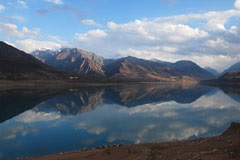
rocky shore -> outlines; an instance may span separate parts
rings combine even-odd
[[[59,154],[40,157],[26,158],[20,160],[240,160],[240,123],[232,123],[230,127],[221,135],[213,137],[197,139],[188,141],[169,142],[157,143],[153,143],[134,145],[124,145],[104,146],[92,149],[87,149],[85,150],[66,153],[59,153]]]

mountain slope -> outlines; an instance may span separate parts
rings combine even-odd
[[[179,61],[177,62],[172,64],[171,66],[177,71],[182,74],[193,78],[199,81],[201,80],[205,80],[215,78],[215,76],[211,73],[207,71],[191,61],[186,61],[182,60],[184,61]]]
[[[205,67],[204,69],[209,72],[216,76],[218,76],[220,73],[216,70],[210,67]]]
[[[130,57],[120,58],[122,59],[113,60],[112,63],[109,63],[103,67],[104,70],[107,77],[108,77],[112,80],[123,80],[132,81],[130,80],[139,81],[168,81],[177,81],[183,78],[181,74],[179,73],[174,69],[173,68],[166,65],[151,61],[137,58],[128,56]]]
[[[78,49],[74,48],[67,48],[57,51],[36,51],[32,54],[43,62],[51,66],[61,70],[77,73],[83,77],[92,77],[110,80],[111,81],[169,81],[173,82],[180,81],[197,81],[214,78],[214,75],[205,70],[196,64],[190,61],[181,61],[174,63],[167,62],[163,61],[153,60],[153,61],[142,59],[137,58],[129,56],[127,57],[116,59],[103,59],[92,53]]]
[[[99,57],[92,53],[82,50],[74,48],[65,48],[58,51],[51,51],[53,52],[45,51],[36,51],[32,53],[34,56],[43,62],[51,66],[61,70],[77,73],[82,76],[98,76],[102,77],[104,76],[104,72],[102,69],[103,64],[103,60]]]
[[[240,70],[238,71],[233,71],[225,73],[224,75],[219,78],[217,79],[221,81],[234,82],[239,82],[240,84]]]
[[[239,86],[240,84],[240,71],[231,71],[233,72],[228,72],[223,75],[217,79],[214,79],[200,82],[203,84],[212,85],[226,86],[230,85],[229,86],[233,85],[231,86]]]
[[[26,53],[15,48],[3,42],[0,42],[0,79],[16,79],[14,80],[23,79],[57,79],[65,77],[65,73],[53,69],[47,65],[38,60],[31,55],[27,54]]]
[[[221,75],[223,75],[228,72],[235,71],[240,71],[240,61],[236,63],[224,71],[223,71]]]

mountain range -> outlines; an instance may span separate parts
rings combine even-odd
[[[219,77],[215,79],[210,80],[202,81],[203,84],[215,85],[222,86],[235,85],[233,86],[240,85],[240,61],[231,66],[220,74],[219,73]]]
[[[96,54],[75,48],[64,48],[56,51],[48,50],[35,51],[30,54],[28,54],[3,42],[0,42],[0,79],[21,80],[27,79],[27,80],[50,79],[64,80],[77,79],[77,81],[85,80],[98,81],[151,81],[174,82],[195,82],[217,78],[214,74],[214,70],[202,68],[193,62],[184,60],[174,63],[156,60],[157,59],[147,60],[129,56],[116,59],[105,59],[96,55]],[[240,70],[240,62],[227,69],[225,74],[230,73],[227,71],[233,71]],[[239,75],[235,73],[231,73],[231,78],[234,74]]]
[[[60,70],[62,70],[70,72],[74,72],[79,74],[82,76],[104,76],[104,72],[102,69],[103,63],[104,65],[103,59],[99,57],[92,53],[82,50],[74,48],[73,49],[69,48],[66,48],[56,51],[47,50],[43,51],[36,51],[32,52],[32,55],[36,57],[36,58],[49,65]]]
[[[219,76],[220,74],[218,71],[210,67],[205,67],[204,69],[216,76]]]
[[[240,61],[231,66],[227,69],[220,74],[223,75],[229,72],[238,71],[240,71]]]
[[[235,82],[239,82],[240,84],[240,70],[236,71],[230,71],[226,73],[222,76],[217,79],[220,81],[224,81]]]
[[[207,71],[196,64],[190,61],[180,61],[173,63],[161,61],[147,60],[129,56],[117,59],[104,59],[100,57],[93,53],[78,49],[74,48],[66,48],[56,51],[52,51],[48,50],[44,51],[35,51],[31,54],[35,57],[48,65],[57,69],[76,73],[83,77],[91,77],[93,76],[98,77],[112,81],[168,81],[172,82],[181,81],[188,81],[194,82],[202,80],[211,79],[215,77],[213,74]]]
[[[11,46],[3,42],[0,42],[0,79],[14,80],[35,79],[62,79],[67,76],[70,75],[65,72],[54,69],[35,58],[31,55],[26,53]]]

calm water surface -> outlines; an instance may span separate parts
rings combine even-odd
[[[217,88],[195,85],[197,86],[180,86],[172,84],[130,84],[128,85],[123,85],[103,87],[90,87],[66,89],[43,89],[5,90],[0,90],[0,159],[13,159],[19,157],[26,157],[50,154],[106,145],[123,143],[130,144],[149,142],[171,141],[218,135],[228,128],[231,122],[240,122],[240,89],[236,88],[225,88],[221,89]]]

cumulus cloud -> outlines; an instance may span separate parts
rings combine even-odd
[[[0,12],[2,12],[5,8],[5,6],[0,4]]]
[[[47,2],[53,3],[57,5],[59,5],[63,4],[63,1],[61,0],[44,0]]]
[[[63,44],[65,46],[69,44],[67,42],[60,39],[59,37],[55,36],[47,36],[53,41],[47,40],[35,40],[38,38],[42,36],[42,35],[39,28],[36,28],[30,29],[24,26],[20,29],[17,25],[10,23],[0,23],[0,33],[5,36],[8,37],[12,37],[17,40],[14,42],[8,42],[15,45],[12,45],[28,53],[38,49],[54,49],[52,50],[58,49],[62,47]]]
[[[70,45],[68,41],[64,41],[61,37],[52,35],[49,35],[48,37],[53,40],[53,41],[58,43],[62,45],[63,46],[68,46],[69,48]]]
[[[195,62],[203,66],[209,66],[219,70],[220,71],[224,68],[228,67],[228,64],[220,63],[221,56],[225,55],[230,63],[236,62],[236,58],[240,58],[240,46],[238,45],[240,42],[240,28],[236,25],[229,26],[233,18],[240,17],[240,11],[236,10],[229,10],[225,11],[218,11],[220,12],[213,11],[197,14],[188,14],[157,18],[147,19],[149,18],[135,20],[127,23],[120,24],[112,21],[107,23],[107,29],[103,31],[99,30],[89,31],[85,33],[79,33],[75,34],[75,38],[79,41],[74,44],[86,50],[90,50],[108,58],[115,58],[129,55],[144,58],[152,59],[152,58],[174,62],[183,59],[197,60]],[[211,59],[218,58],[213,61],[217,63],[212,64],[202,60],[207,57]],[[90,33],[98,31],[95,35]]]
[[[235,7],[238,9],[240,9],[240,0],[236,0],[235,3]]]
[[[57,43],[49,41],[42,41],[31,39],[25,39],[23,40],[17,40],[16,42],[16,46],[20,49],[21,49],[26,52],[29,53],[35,50],[48,49],[55,50],[61,48],[61,45]]]
[[[19,4],[24,8],[28,8],[27,3],[25,1],[21,0],[17,0],[18,4]]]
[[[87,25],[102,26],[94,21],[95,20],[89,19],[84,19],[81,21],[82,24]]]
[[[0,22],[0,32],[1,32],[7,36],[17,37],[21,38],[26,37],[33,37],[39,35],[40,31],[40,29],[39,28],[35,28],[31,30],[26,27],[22,27],[22,29],[20,30],[17,25],[9,23],[5,23],[1,24]]]
[[[107,33],[105,31],[98,29],[97,30],[93,30],[86,32],[88,33],[81,34],[77,33],[75,34],[75,38],[81,41],[88,41],[93,39],[94,38],[103,38],[107,36]]]
[[[17,26],[13,24],[7,23],[3,24],[0,24],[0,31],[5,33],[10,36],[23,37],[23,33],[22,33],[19,31]]]
[[[144,20],[134,20],[136,21],[125,24],[117,24],[113,22],[109,22],[108,25],[109,29],[114,32],[121,33],[121,36],[123,36],[126,38],[134,37],[134,38],[138,37],[142,39],[137,41],[133,41],[133,43],[137,43],[142,40],[148,40],[158,42],[180,42],[178,43],[184,42],[191,39],[203,38],[208,36],[208,33],[197,28],[191,28],[190,26],[182,24],[172,24],[171,22],[165,23],[158,23],[154,21]]]

